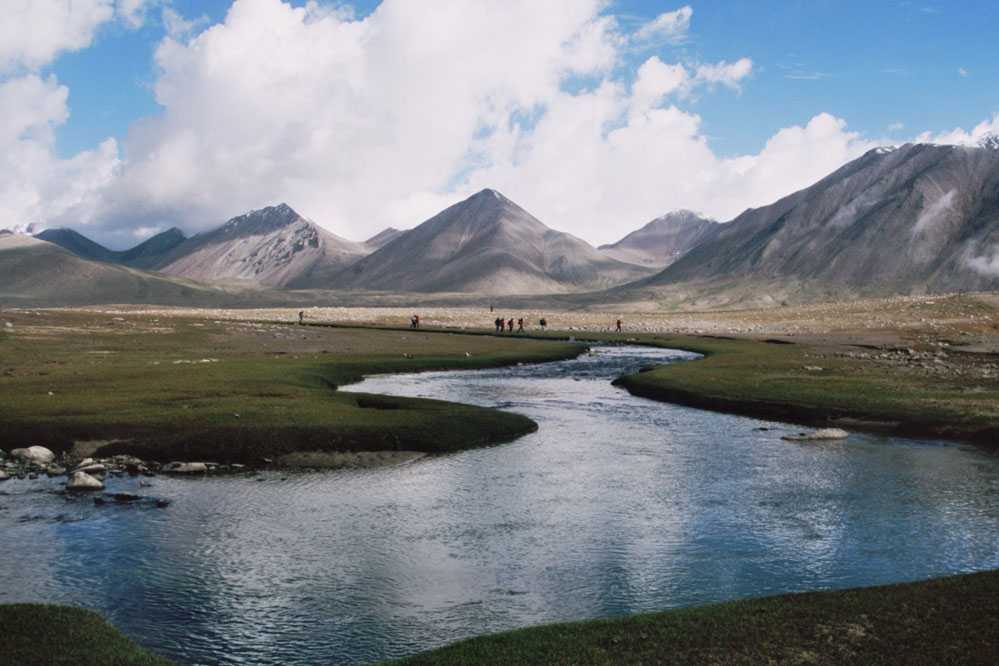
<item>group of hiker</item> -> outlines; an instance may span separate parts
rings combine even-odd
[[[511,318],[507,320],[501,317],[497,317],[494,321],[495,333],[502,333],[506,332],[513,333],[514,331],[515,319]],[[525,320],[523,317],[516,319],[516,332],[521,333],[525,331]],[[539,320],[539,325],[542,331],[546,330],[547,321],[544,317]]]

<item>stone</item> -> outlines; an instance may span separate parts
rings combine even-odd
[[[169,506],[170,505],[170,501],[166,499],[157,499],[154,505],[158,508],[165,508]]]
[[[15,449],[11,451],[11,456],[18,459],[43,465],[46,465],[54,461],[56,455],[50,450],[41,446],[29,446],[31,447]]]
[[[164,466],[161,471],[171,474],[196,474],[208,472],[208,466],[202,462],[171,462]]]
[[[0,482],[5,481],[9,479],[9,477],[5,471],[1,470],[0,471]]]
[[[837,440],[849,437],[849,433],[844,430],[836,428],[826,428],[807,433],[799,433],[795,435],[788,435],[781,438],[788,441],[806,441]]]
[[[60,466],[52,464],[54,465],[49,465],[46,469],[46,473],[49,477],[53,477],[62,476],[66,474],[66,469]]]
[[[138,501],[142,499],[141,496],[126,492],[118,492],[111,497],[117,502],[125,503]]]
[[[100,463],[92,463],[85,465],[80,465],[73,469],[74,472],[78,471],[87,473],[92,475],[106,472],[107,469],[105,465]]]
[[[72,491],[89,491],[102,490],[105,485],[99,480],[85,472],[77,471],[72,474],[66,485],[66,489]]]

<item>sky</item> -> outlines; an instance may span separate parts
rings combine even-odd
[[[484,187],[496,188],[550,226],[596,243],[611,242],[669,210],[687,208],[724,221],[809,185],[875,146],[917,141],[973,143],[999,127],[999,49],[993,43],[999,3],[981,1],[717,0],[683,3],[640,0],[364,0],[352,3],[244,0],[5,0],[5,20],[0,26],[0,226],[69,226],[118,249],[173,226],[195,234],[251,209],[284,202],[337,235],[361,241],[388,226],[409,228]]]

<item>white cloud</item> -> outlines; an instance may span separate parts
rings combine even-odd
[[[48,63],[61,52],[75,50],[88,46],[92,41],[98,27],[113,17],[112,0],[7,0],[3,8],[3,19],[0,23],[0,74],[21,68],[36,69]]]
[[[956,128],[940,133],[923,132],[915,140],[922,142],[957,145],[976,145],[986,137],[999,134],[999,113],[995,113],[990,120],[983,121],[970,130],[966,130],[962,128]]]
[[[657,57],[653,56],[645,61],[638,69],[632,88],[632,106],[637,111],[643,111],[658,105],[665,96],[671,93],[683,90],[689,83],[687,69],[681,64],[665,64]]]
[[[985,256],[971,257],[967,262],[969,267],[983,275],[990,277],[999,277],[999,246],[993,245],[991,256]]]
[[[731,63],[723,61],[715,64],[704,64],[697,67],[696,72],[696,78],[709,85],[723,85],[739,91],[740,82],[752,73],[753,63],[749,58],[745,57]]]
[[[651,21],[641,26],[635,33],[634,38],[639,41],[663,41],[675,43],[679,43],[686,40],[693,11],[690,6],[684,6],[676,10],[663,13]]]
[[[45,79],[31,74],[0,82],[0,200],[0,228],[35,223],[45,226],[54,224],[68,217],[75,222],[91,221],[100,193],[112,180],[117,163],[117,146],[114,140],[105,141],[95,150],[82,152],[70,159],[58,159],[54,153],[54,129],[68,118],[66,104],[68,90],[52,77]]]
[[[889,124],[887,128],[888,132],[897,132],[903,130],[905,126],[904,123],[896,121]]]
[[[968,70],[962,67],[958,67],[958,73],[961,77],[965,77],[969,76],[969,74]]]
[[[159,4],[159,0],[116,0],[115,7],[116,16],[129,28],[134,29],[141,27],[145,22],[149,10],[155,5]]]

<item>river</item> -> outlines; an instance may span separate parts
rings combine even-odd
[[[881,584],[999,567],[999,458],[970,446],[857,434],[833,443],[792,443],[780,439],[796,427],[644,400],[611,386],[612,378],[647,364],[690,360],[690,353],[637,347],[599,347],[577,360],[492,370],[372,377],[348,390],[434,398],[505,408],[529,415],[541,429],[511,444],[426,459],[392,468],[316,473],[265,473],[257,477],[114,479],[109,487],[172,500],[169,509],[122,505],[95,506],[90,498],[63,498],[57,481],[10,480],[0,486],[0,602],[41,601],[80,605],[97,610],[140,643],[183,664],[299,664],[364,662],[410,654],[466,637],[545,622],[610,616],[775,593]]]

